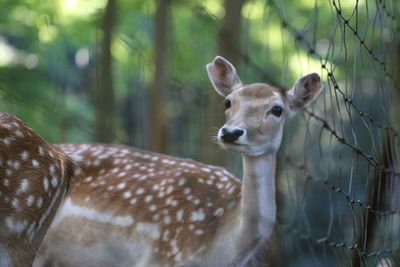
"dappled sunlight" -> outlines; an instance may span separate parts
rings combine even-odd
[[[39,39],[40,41],[44,43],[48,43],[55,40],[57,38],[58,32],[58,28],[55,26],[44,24],[40,24],[38,28],[39,30],[39,35],[38,33]]]
[[[31,10],[24,6],[16,6],[12,11],[11,16],[13,16],[15,20],[20,21],[29,26],[33,26],[37,17],[37,13],[33,10]]]
[[[303,52],[299,52],[291,56],[289,60],[289,66],[291,71],[296,77],[300,77],[307,74],[314,72],[320,75],[320,76],[323,74],[321,70],[321,65],[320,61],[312,57],[307,55],[307,54]]]
[[[219,18],[222,18],[224,15],[224,10],[222,6],[218,1],[212,0],[204,0],[206,1],[201,1],[201,6],[202,6],[210,13],[215,16]]]
[[[0,66],[5,66],[10,64],[15,63],[17,54],[16,50],[11,46],[4,41],[4,39],[0,38]]]
[[[246,1],[242,9],[242,16],[250,20],[259,20],[266,19],[266,15],[268,11],[268,6],[262,1],[248,1],[247,3]]]
[[[124,63],[129,60],[130,55],[131,51],[129,46],[125,45],[127,44],[123,42],[121,38],[116,38],[112,44],[112,53],[115,58],[122,63]]]
[[[24,51],[19,50],[9,45],[4,39],[0,38],[0,67],[4,66],[5,67],[9,67],[15,65],[21,65],[25,66],[26,69],[30,70],[35,68],[38,66],[39,60],[38,56],[35,54],[28,54]]]
[[[345,1],[340,1],[341,8],[346,9],[353,9],[357,6],[362,7],[360,6],[365,6],[367,0],[349,0]]]
[[[64,1],[60,1],[60,6],[59,15],[63,23],[67,23],[70,19],[83,18],[88,17],[94,14],[104,8],[107,2],[106,0],[66,0]]]

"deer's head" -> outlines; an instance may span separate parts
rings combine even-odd
[[[235,68],[232,64],[221,56],[217,56],[212,63],[207,64],[207,69],[209,77],[216,91],[225,98],[224,102],[226,110],[226,124],[218,130],[218,140],[224,147],[231,151],[245,154],[251,156],[259,156],[268,153],[273,153],[278,150],[281,142],[284,122],[288,118],[292,117],[302,108],[314,100],[323,89],[319,75],[314,73],[301,77],[295,84],[291,90],[287,91],[281,90],[264,83],[256,83],[244,85],[238,76]]]

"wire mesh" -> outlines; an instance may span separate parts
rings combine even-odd
[[[287,45],[294,45],[300,55],[306,55],[306,60],[300,58],[297,62],[300,67],[305,64],[308,71],[317,65],[325,83],[325,90],[321,98],[304,112],[302,118],[289,124],[280,160],[280,222],[278,227],[282,240],[280,246],[281,263],[285,266],[393,266],[400,263],[400,224],[398,134],[394,127],[396,120],[395,110],[397,89],[394,57],[396,37],[399,29],[396,16],[397,8],[395,1],[331,1],[316,1],[302,29],[295,28],[291,22],[297,8],[278,1],[267,1],[266,5],[270,10],[268,14],[274,16],[280,22],[282,34],[286,35]],[[331,25],[319,25],[321,16],[331,16]],[[297,61],[292,61],[283,68],[291,69],[289,65]]]

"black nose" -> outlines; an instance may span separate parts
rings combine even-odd
[[[222,130],[221,139],[225,142],[231,143],[235,142],[238,138],[244,134],[244,131],[239,129],[236,129],[232,131],[227,130],[226,128],[222,128]]]

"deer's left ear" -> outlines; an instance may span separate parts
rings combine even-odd
[[[297,81],[292,89],[287,93],[289,104],[289,117],[293,117],[301,108],[307,105],[313,101],[319,94],[323,89],[319,75],[315,73],[313,73],[302,77]]]
[[[225,97],[233,91],[241,86],[242,84],[234,66],[227,60],[221,56],[217,56],[212,62],[206,65],[207,70],[209,78],[215,89],[221,96]]]

